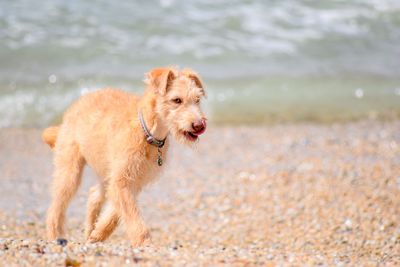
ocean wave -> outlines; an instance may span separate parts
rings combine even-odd
[[[42,125],[52,120],[48,114],[54,112],[58,113],[80,94],[82,89],[100,85],[125,85],[129,90],[141,80],[143,73],[157,65],[176,65],[189,66],[199,71],[206,81],[216,82],[210,89],[212,95],[216,95],[212,103],[238,103],[234,99],[247,98],[239,93],[238,88],[251,97],[273,97],[273,94],[261,94],[257,93],[270,90],[263,81],[269,77],[299,78],[326,77],[338,80],[359,77],[375,77],[386,82],[375,90],[383,90],[386,85],[397,89],[400,85],[391,81],[397,81],[400,74],[400,19],[400,0],[369,0],[331,1],[284,0],[280,1],[210,0],[181,1],[177,0],[111,2],[98,0],[40,1],[40,9],[37,2],[24,0],[0,1],[0,127],[30,124]],[[241,86],[231,85],[240,78],[250,82]],[[57,76],[57,81],[49,87],[48,78],[51,74]],[[299,94],[298,103],[306,102],[305,94]],[[352,92],[361,86],[356,84],[347,90]],[[269,111],[258,107],[260,115]],[[349,94],[343,91],[341,95],[354,97],[353,93]],[[83,80],[93,80],[93,83],[79,83]],[[259,89],[253,91],[245,89],[252,86]],[[240,104],[246,108],[253,108],[253,105]],[[234,88],[234,96],[226,92]],[[290,93],[280,97],[291,99]],[[334,90],[341,91],[340,84]]]

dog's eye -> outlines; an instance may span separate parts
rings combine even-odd
[[[199,104],[200,102],[200,98],[197,98],[195,101],[196,104]]]
[[[176,98],[172,100],[173,102],[177,104],[181,104],[182,103],[182,99],[180,98]]]

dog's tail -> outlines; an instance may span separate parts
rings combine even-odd
[[[57,138],[59,130],[59,126],[53,126],[45,129],[42,134],[42,140],[46,143],[52,148],[54,148]]]

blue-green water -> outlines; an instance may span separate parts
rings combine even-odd
[[[55,121],[71,102],[85,92],[107,86],[117,87],[134,92],[141,92],[143,73],[155,66],[166,65],[190,66],[203,76],[209,95],[206,108],[212,121],[219,123],[251,123],[283,121],[343,121],[361,118],[391,118],[400,116],[400,0],[350,0],[346,1],[274,0],[255,1],[245,0],[150,1],[50,0],[0,0],[0,127],[43,126]]]

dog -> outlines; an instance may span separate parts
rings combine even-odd
[[[170,142],[167,136],[173,136],[180,144],[193,145],[206,129],[206,118],[199,103],[206,94],[201,78],[193,70],[171,67],[164,67],[151,70],[146,76],[145,82],[147,86],[143,95],[139,96],[116,89],[105,89],[85,94],[68,108],[64,115],[61,125],[47,128],[43,131],[42,138],[54,151],[54,170],[52,188],[52,201],[47,213],[46,228],[48,240],[53,240],[63,237],[65,216],[68,205],[80,185],[83,168],[87,163],[99,177],[99,184],[90,188],[87,206],[87,213],[85,223],[85,238],[90,243],[102,241],[108,238],[121,220],[126,226],[126,234],[133,246],[140,246],[149,239],[149,232],[140,216],[136,201],[139,194],[145,185],[154,180],[163,168]],[[102,212],[102,207],[105,202],[110,203]]]

